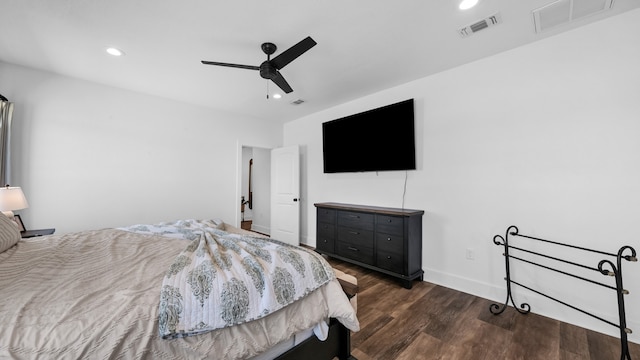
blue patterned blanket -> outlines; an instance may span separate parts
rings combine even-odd
[[[268,239],[228,233],[209,221],[183,220],[178,222],[153,225],[137,225],[121,229],[141,233],[166,235],[191,240],[185,249],[178,255],[166,274],[162,283],[159,311],[159,331],[163,338],[190,336],[254,320],[268,315],[298,300],[336,277],[329,264],[318,254],[309,250]]]

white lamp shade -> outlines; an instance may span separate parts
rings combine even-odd
[[[28,207],[28,204],[25,195],[20,187],[0,187],[0,211],[10,211],[24,209]]]

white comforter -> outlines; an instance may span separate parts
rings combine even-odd
[[[17,245],[0,254],[0,358],[24,359],[43,358],[70,359],[84,358],[157,359],[194,359],[207,357],[233,359],[249,358],[303,330],[311,328],[324,319],[335,317],[351,330],[357,331],[359,326],[355,313],[336,280],[332,280],[298,301],[264,318],[192,337],[164,340],[158,335],[158,308],[161,283],[166,271],[184,247],[184,241],[152,235],[142,235],[115,229],[108,229],[61,235],[55,235],[21,240]]]

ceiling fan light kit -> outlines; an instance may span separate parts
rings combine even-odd
[[[258,70],[261,77],[265,79],[270,80],[274,83],[287,94],[294,91],[279,71],[288,64],[317,44],[310,36],[309,36],[278,55],[271,60],[271,55],[275,53],[277,49],[276,45],[270,42],[263,43],[261,46],[262,51],[267,55],[267,60],[263,62],[260,66],[256,66],[228,63],[208,61],[203,60],[201,64],[231,67],[252,70]]]
[[[117,48],[113,47],[108,47],[106,50],[107,53],[113,56],[117,56],[116,57],[125,55],[123,54],[125,53],[121,50]]]
[[[459,5],[459,9],[462,10],[467,10],[477,5],[477,4],[479,0],[462,0]]]

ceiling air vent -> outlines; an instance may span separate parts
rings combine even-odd
[[[502,22],[499,12],[495,14],[484,19],[462,28],[458,30],[458,32],[462,38],[467,37],[477,32],[487,28],[498,24]]]
[[[557,0],[532,11],[536,34],[559,25],[567,23],[589,15],[596,14],[608,10],[612,8],[614,0]]]
[[[291,102],[291,104],[295,105],[299,105],[305,102],[305,101],[301,99],[297,99],[297,100]]]

